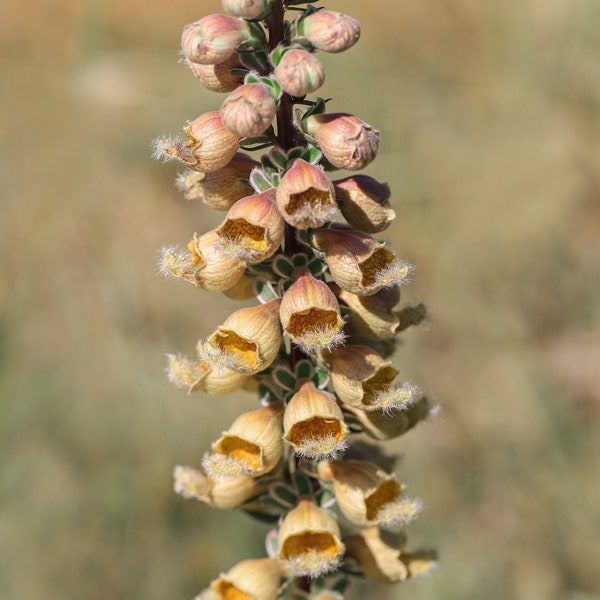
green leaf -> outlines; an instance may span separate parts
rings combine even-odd
[[[319,162],[322,157],[322,153],[317,147],[313,146],[308,146],[302,156],[302,159],[309,163],[314,165]]]
[[[296,378],[287,368],[283,367],[275,367],[273,373],[273,380],[281,387],[286,390],[294,390],[296,383]]]
[[[258,392],[260,400],[262,404],[272,404],[278,402],[280,399],[277,393],[265,384],[259,384],[258,388]]]
[[[274,259],[272,265],[273,271],[281,277],[291,278],[294,267],[289,258],[284,255],[278,254]]]
[[[313,381],[314,381],[317,388],[322,389],[329,383],[330,376],[328,372],[320,369],[317,369],[313,377]]]
[[[278,147],[274,147],[269,154],[271,159],[279,168],[284,169],[287,167],[288,159],[286,154]]]
[[[298,497],[294,489],[278,482],[269,488],[269,496],[272,498],[282,506],[289,509],[296,505]]]
[[[263,192],[268,190],[272,188],[272,185],[262,170],[255,168],[251,173],[249,180],[253,188],[259,192]]]
[[[312,275],[316,278],[320,277],[324,273],[327,271],[327,264],[322,260],[318,257],[315,257],[308,262],[307,267]]]
[[[305,148],[301,146],[295,146],[295,147],[289,150],[287,154],[289,162],[302,157],[305,150]]]
[[[279,515],[268,514],[253,510],[245,509],[242,506],[241,510],[251,517],[255,519],[269,524],[276,523],[279,519]]]
[[[275,49],[270,53],[270,58],[272,63],[274,67],[277,67],[283,56],[287,50],[287,48],[283,47],[279,47]]]
[[[310,478],[304,474],[300,472],[296,472],[293,476],[293,484],[296,489],[298,496],[311,496],[313,493],[313,491]]]
[[[253,282],[253,288],[258,300],[263,304],[272,300],[279,298],[273,287],[271,283],[264,280],[258,279]]]
[[[305,359],[301,359],[296,365],[295,369],[296,379],[311,379],[314,374],[314,369],[311,362]]]
[[[306,254],[302,253],[297,253],[299,254],[294,254],[291,259],[293,264],[295,268],[296,267],[306,266],[308,261],[308,258]]]
[[[328,507],[332,505],[335,501],[335,497],[329,490],[323,489],[320,495],[319,500],[319,505],[322,507]]]

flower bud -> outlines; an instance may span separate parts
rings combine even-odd
[[[339,53],[351,47],[358,41],[360,34],[360,25],[357,20],[347,15],[338,12],[327,10],[320,10],[309,15],[300,21],[298,25],[298,34],[305,38],[317,49],[331,53]]]
[[[268,87],[261,83],[249,83],[239,87],[231,93],[221,106],[220,113],[223,124],[232,133],[240,137],[255,137],[266,131],[271,124],[277,110],[276,103]]]
[[[233,53],[227,60],[217,64],[210,64],[206,65],[193,62],[186,58],[185,62],[192,72],[208,90],[215,92],[230,92],[239,86],[243,81],[243,76],[232,73],[232,69],[243,68],[242,64],[237,53]]]
[[[331,363],[331,376],[335,391],[340,400],[348,405],[365,410],[404,410],[418,399],[418,391],[415,387],[408,384],[392,384],[398,372],[391,364],[369,347],[357,345],[347,345],[327,353],[326,357]]]
[[[206,65],[223,63],[233,55],[241,42],[250,37],[250,31],[248,25],[245,21],[221,14],[212,14],[184,27],[181,40],[183,53],[192,62]]]
[[[379,132],[355,116],[343,113],[331,113],[310,116],[306,121],[306,133],[315,138],[320,148],[330,163],[335,167],[352,171],[360,170],[370,163],[377,155],[379,139]]]
[[[276,559],[266,558],[264,559],[252,559],[239,562],[226,573],[221,575],[210,584],[210,589],[200,596],[200,600],[276,600],[282,572],[281,566]]]
[[[276,404],[254,411],[242,414],[233,423],[212,446],[213,452],[206,455],[203,461],[203,467],[213,478],[248,476],[256,477],[273,470],[280,460],[282,445],[281,431],[282,413],[282,406]]]
[[[221,239],[221,243],[224,251],[246,261],[253,264],[261,262],[275,253],[281,244],[285,230],[285,223],[275,204],[275,189],[270,189],[264,192],[243,198],[236,202],[228,212],[225,220],[216,230]]]
[[[397,529],[407,524],[417,516],[421,508],[420,501],[399,498],[403,489],[394,476],[387,473],[374,464],[369,462],[353,460],[336,460],[319,463],[319,474],[323,479],[333,481],[336,499],[342,513],[351,521],[359,525],[377,525],[392,529]]]
[[[298,97],[302,97],[318,89],[323,85],[325,78],[325,74],[323,65],[316,57],[306,50],[300,49],[291,49],[284,52],[279,62],[274,69],[274,75],[284,91],[291,96]]]
[[[185,198],[189,200],[199,199],[210,208],[223,211],[228,210],[237,201],[251,193],[252,189],[247,181],[253,168],[260,165],[248,156],[241,153],[236,153],[228,164],[218,170],[208,173],[204,173],[190,170],[179,175],[177,181],[177,187],[184,192]]]
[[[285,517],[279,529],[278,535],[279,547],[278,558],[297,576],[306,576],[314,578],[338,568],[345,549],[340,539],[340,530],[335,518],[308,500],[301,500],[296,508],[292,509]]]
[[[214,479],[209,477],[204,473],[195,469],[177,465],[174,470],[174,491],[185,498],[195,498],[216,508],[223,509],[230,509],[238,506],[260,491],[261,484],[254,478],[247,476],[243,477]]]
[[[365,233],[377,233],[386,229],[391,223],[395,217],[395,213],[389,204],[390,190],[388,185],[380,183],[368,176],[362,175],[357,175],[334,181],[335,191],[340,210],[347,222],[353,227]]]
[[[352,229],[337,229],[332,228],[318,230],[313,233],[311,240],[314,246],[325,253],[325,259],[335,282],[343,289],[351,293],[361,295],[372,295],[384,288],[402,284],[408,280],[413,270],[411,265],[401,260],[392,252],[388,251],[383,243],[378,242],[366,234]]]
[[[297,159],[281,179],[276,191],[276,198],[279,211],[290,225],[299,229],[316,228],[320,227],[331,220],[337,212],[337,207],[333,185],[322,169],[307,162],[302,159]]]
[[[350,308],[350,322],[356,330],[367,338],[385,340],[393,338],[398,328],[400,321],[392,309],[400,302],[400,291],[398,287],[383,289],[371,296],[359,296],[338,288],[334,289],[338,298]]]
[[[222,4],[225,11],[229,14],[233,16],[251,20],[263,17],[270,7],[272,0],[222,0]]]
[[[307,273],[298,278],[284,294],[281,301],[280,318],[284,330],[297,345],[307,351],[334,347],[342,342],[344,338],[342,328],[344,323],[341,317],[339,306],[334,294],[325,283],[316,279],[311,274]]]
[[[409,575],[408,570],[402,559],[402,549],[404,537],[395,535],[390,532],[380,531],[376,526],[362,530],[355,535],[344,538],[347,548],[348,555],[356,559],[360,568],[368,578],[376,583],[385,584],[395,583],[406,580]]]
[[[225,395],[238,389],[246,383],[248,376],[238,372],[227,369],[216,371],[212,370],[203,360],[193,360],[181,355],[167,355],[168,361],[167,373],[169,381],[180,387],[187,388],[188,393],[200,390],[212,395]]]
[[[283,422],[285,440],[292,445],[296,454],[305,458],[314,459],[330,457],[346,448],[346,441],[349,431],[343,419],[342,411],[330,394],[319,390],[311,383],[307,382],[302,385],[289,402],[285,410]]]
[[[188,245],[186,253],[173,248],[167,248],[162,251],[161,268],[163,272],[179,277],[206,291],[223,291],[231,287],[240,280],[245,271],[246,262],[221,250],[220,237],[212,230],[201,236],[195,234],[192,240]]]
[[[208,339],[201,349],[201,358],[211,367],[215,370],[229,369],[249,375],[260,372],[272,364],[279,351],[281,340],[281,334],[278,316],[279,304],[279,299],[275,299],[262,305],[240,309],[231,314],[225,321]]]
[[[184,130],[189,139],[188,150],[192,158],[189,162],[183,159],[191,169],[204,172],[211,172],[226,166],[237,153],[239,137],[233,134],[225,128],[218,112],[213,111],[203,114],[187,125]]]

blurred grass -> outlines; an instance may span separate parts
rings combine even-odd
[[[404,377],[427,389],[443,408],[440,419],[411,433],[392,447],[404,455],[399,474],[425,502],[425,512],[409,533],[414,543],[439,547],[442,567],[435,577],[388,589],[356,586],[355,597],[386,598],[587,599],[600,596],[600,435],[600,172],[599,5],[591,0],[441,1],[366,3],[350,0],[327,5],[358,17],[364,28],[360,45],[344,55],[323,57],[332,109],[354,112],[383,131],[380,156],[367,173],[391,184],[398,219],[385,237],[419,268],[406,299],[425,299],[432,313],[428,326],[406,334],[397,358]],[[171,184],[177,168],[155,164],[149,159],[149,140],[220,104],[221,97],[205,92],[176,60],[181,25],[220,8],[218,2],[183,0],[167,10],[163,4],[37,0],[9,6],[0,26],[1,62],[7,84],[2,87],[2,207],[0,246],[4,262],[0,284],[0,447],[4,458],[0,480],[0,592],[1,598],[191,598],[218,572],[248,555],[262,556],[264,528],[237,513],[221,513],[174,496],[170,472],[175,463],[196,464],[207,446],[241,409],[256,406],[253,397],[235,394],[225,399],[186,395],[166,384],[163,353],[188,351],[236,305],[156,276],[157,249],[209,228],[222,217],[181,200]]]

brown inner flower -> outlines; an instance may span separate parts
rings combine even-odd
[[[249,369],[254,369],[258,364],[257,348],[256,344],[230,330],[219,329],[216,335],[210,341],[211,345],[215,346],[220,350],[234,356],[238,361],[239,367],[243,366]]]
[[[342,422],[337,419],[316,416],[309,419],[297,423],[292,426],[286,436],[286,440],[296,447],[302,445],[303,441],[313,439],[320,439],[332,436],[334,441],[338,443],[345,433]]]
[[[390,263],[394,260],[395,255],[384,248],[379,248],[374,251],[372,255],[364,261],[360,263],[360,268],[362,275],[362,284],[365,289],[368,289],[377,284],[377,277],[379,273],[389,267]]]
[[[255,444],[236,436],[225,435],[214,447],[214,450],[230,457],[238,462],[242,462],[250,469],[255,471],[261,468],[261,450],[259,446]]]
[[[265,238],[265,228],[260,226],[250,224],[244,219],[227,219],[219,228],[217,231],[220,236],[231,243],[258,252],[265,252],[268,248],[268,244]]]
[[[319,556],[333,560],[339,554],[340,550],[339,544],[336,539],[332,534],[325,532],[316,532],[306,531],[298,534],[292,535],[286,539],[280,553],[281,557],[288,560],[301,555],[308,554],[311,550],[316,552]]]
[[[215,587],[215,591],[219,594],[219,598],[221,598],[224,600],[254,600],[254,597],[238,589],[236,586],[229,582],[220,579]]]
[[[301,337],[310,331],[335,330],[341,326],[341,319],[336,311],[313,308],[306,311],[301,311],[293,313],[286,328],[286,332],[293,338]]]
[[[365,498],[366,514],[367,521],[375,521],[379,512],[384,505],[395,502],[398,498],[401,492],[401,485],[394,479],[388,479],[381,484],[374,492]]]
[[[290,194],[289,201],[287,207],[288,212],[292,215],[298,213],[311,213],[315,218],[323,214],[328,214],[335,205],[331,196],[327,191],[319,190],[313,187],[311,187],[301,193]]]
[[[375,398],[378,393],[384,391],[394,380],[398,373],[392,366],[383,366],[371,377],[362,383],[363,393],[362,403],[365,405],[370,405],[374,403]]]

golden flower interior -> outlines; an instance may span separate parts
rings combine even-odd
[[[238,368],[243,367],[247,369],[253,369],[257,367],[259,362],[257,348],[256,344],[241,336],[231,330],[220,329],[210,341],[210,344],[234,359]]]
[[[371,377],[362,383],[363,395],[362,403],[368,406],[374,404],[378,395],[385,390],[393,381],[396,377],[398,373],[394,368],[388,365],[382,367]]]
[[[326,331],[337,330],[342,324],[341,319],[336,311],[312,308],[305,311],[301,311],[293,313],[286,328],[286,332],[293,338],[300,338],[313,331]]]
[[[296,448],[301,449],[308,444],[315,449],[315,443],[322,439],[322,445],[326,447],[321,449],[323,455],[333,451],[338,443],[345,437],[346,431],[343,423],[339,419],[316,416],[309,419],[297,423],[292,426],[286,436],[286,440]]]
[[[244,463],[250,470],[255,471],[259,470],[262,465],[262,453],[260,447],[253,443],[236,436],[230,435],[226,435],[214,446],[214,450],[231,458],[238,462]]]
[[[222,600],[255,600],[253,596],[246,593],[242,591],[233,584],[224,580],[220,579],[213,588],[217,593]]]
[[[337,208],[337,206],[332,196],[329,192],[311,187],[301,193],[290,194],[287,208],[287,212],[298,219],[299,225],[318,226],[321,224],[323,219],[328,219]]]
[[[371,288],[379,283],[380,273],[388,269],[392,261],[396,258],[394,254],[384,248],[379,248],[374,251],[372,255],[364,261],[360,263],[360,269],[362,273],[362,284],[365,289]]]
[[[340,544],[333,534],[326,532],[317,532],[307,531],[292,535],[285,540],[279,555],[285,560],[290,560],[295,558],[304,556],[308,557],[312,554],[316,554],[317,557],[333,560],[337,557],[341,549]]]
[[[266,233],[264,227],[251,224],[244,219],[228,219],[218,228],[218,233],[225,241],[224,248],[227,250],[228,245],[245,248],[254,252],[263,252],[267,251],[269,245],[266,239]]]
[[[401,485],[394,479],[388,479],[381,484],[376,490],[365,498],[366,514],[367,521],[376,521],[378,514],[384,506],[395,502],[398,498],[402,490]]]

